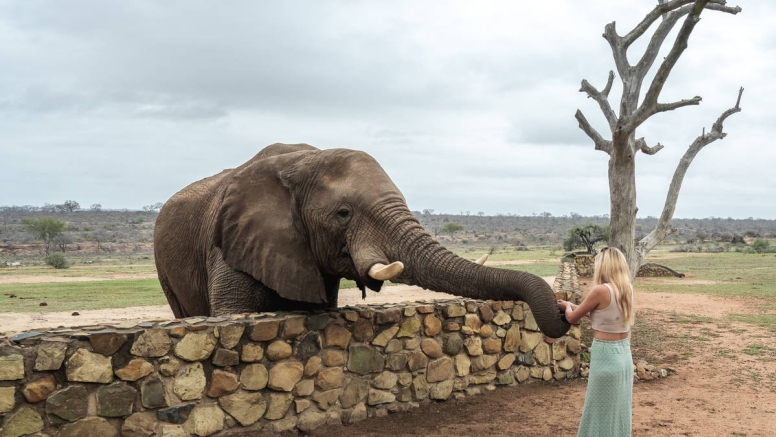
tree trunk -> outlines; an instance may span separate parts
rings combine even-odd
[[[610,233],[609,246],[616,247],[620,249],[628,260],[631,273],[631,279],[635,278],[640,262],[634,249],[635,245],[635,228],[637,207],[636,202],[635,155],[627,143],[622,145],[617,144],[617,137],[613,143],[613,151],[610,156],[608,173],[610,194]]]

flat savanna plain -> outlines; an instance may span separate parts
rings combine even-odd
[[[633,358],[672,371],[668,378],[637,382],[634,386],[634,436],[771,436],[776,428],[776,255],[734,253],[673,253],[666,247],[653,251],[647,259],[686,273],[686,278],[636,278],[637,322],[632,335]],[[139,255],[125,258],[102,259],[89,265],[76,261],[70,269],[56,270],[46,267],[0,267],[0,332],[172,317],[156,279],[153,259]],[[502,435],[559,436],[574,435],[584,399],[586,380],[579,378],[567,381],[528,384],[496,390],[465,399],[430,403],[412,411],[375,418],[345,427],[325,427],[315,430],[312,435],[331,436],[394,435]],[[488,263],[494,267],[520,269],[551,279],[558,269],[558,255],[537,247],[529,251],[494,251]],[[400,285],[385,287],[381,293],[368,293],[366,303],[447,297],[436,293]],[[341,295],[342,304],[360,303],[360,293],[344,280]],[[462,256],[473,260],[488,249],[454,248]],[[590,278],[579,278],[584,293],[590,286]],[[590,342],[589,329],[585,329],[585,344]]]

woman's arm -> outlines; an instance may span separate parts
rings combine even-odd
[[[604,298],[608,298],[608,288],[604,285],[599,285],[594,287],[580,305],[578,306],[566,301],[559,301],[559,308],[564,311],[565,318],[568,322],[573,324],[577,323],[585,316],[598,307],[600,303],[602,303]]]

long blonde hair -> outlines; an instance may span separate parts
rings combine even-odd
[[[623,253],[615,247],[605,247],[595,258],[595,263],[593,280],[595,285],[604,284],[609,284],[613,290],[616,304],[621,311],[626,321],[630,325],[634,325],[634,318],[632,287],[629,266],[627,261]]]

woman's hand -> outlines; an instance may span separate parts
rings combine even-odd
[[[569,305],[571,305],[571,303],[567,301],[561,300],[557,300],[557,304],[558,308],[560,311],[565,313],[566,310]]]

